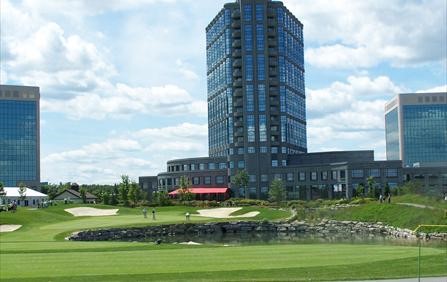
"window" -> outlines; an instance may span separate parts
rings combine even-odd
[[[267,140],[266,123],[266,116],[264,115],[259,115],[259,141],[262,142],[266,142]],[[261,152],[262,154],[262,151]]]
[[[294,180],[293,173],[287,173],[287,181],[293,181]]]
[[[261,146],[260,149],[260,153],[267,153],[268,149],[267,151],[267,147],[263,146]]]
[[[238,154],[244,154],[244,148],[243,147],[239,147],[237,150]]]
[[[245,164],[244,160],[239,160],[238,163],[238,168],[241,169],[245,168]]]
[[[321,174],[321,179],[323,180],[327,180],[328,178],[328,172],[326,171],[322,171]]]
[[[317,179],[317,172],[311,172],[311,179],[312,181],[316,181]]]
[[[264,5],[260,4],[256,4],[255,8],[256,16],[256,21],[262,21],[264,16]]]
[[[234,154],[234,150],[235,149],[231,148],[229,150],[229,155],[233,155]]]
[[[261,174],[261,182],[268,182],[268,175],[266,174]]]
[[[256,27],[256,46],[258,51],[263,51],[264,49],[264,28],[262,24],[257,24]]]
[[[257,70],[258,80],[263,81],[261,80],[265,80],[265,60],[264,55],[259,55],[258,53],[257,57],[257,61],[258,65],[257,66]]]
[[[271,163],[272,167],[278,167],[278,160],[272,160]]]
[[[265,85],[263,84],[258,84],[258,107],[260,112],[264,112],[265,110],[265,99],[266,101]]]
[[[273,177],[275,179],[282,180],[282,178],[281,174],[274,174]]]
[[[217,167],[215,167],[215,163],[209,163],[208,166],[209,170],[213,170]]]
[[[287,152],[287,148],[285,147],[281,147],[281,153],[286,154]]]
[[[253,112],[254,110],[254,90],[253,85],[246,85],[246,108],[247,112]]]
[[[338,175],[337,171],[332,171],[331,174],[332,180],[337,180],[338,179]]]
[[[256,182],[256,175],[249,175],[249,182]]]
[[[380,177],[380,169],[370,169],[369,174],[369,176],[376,177]]]
[[[219,163],[219,169],[226,169],[227,167],[227,163],[223,162],[221,163]]]
[[[223,184],[224,182],[224,176],[216,176],[216,184]]]
[[[188,166],[189,165],[185,164],[183,166],[183,171],[188,171]]]
[[[205,164],[204,163],[200,163],[199,166],[199,170],[205,170]]]
[[[204,184],[208,184],[207,185],[211,184],[211,177],[210,176],[206,176],[205,178],[204,176]]]
[[[255,126],[254,115],[248,115],[247,118],[247,134],[248,142],[255,142]]]
[[[248,24],[244,26],[244,33],[245,41],[244,39],[245,45],[245,50],[248,51],[252,51],[253,49],[253,40],[252,29],[252,25]]]
[[[299,174],[299,181],[305,181],[306,180],[305,173],[306,172],[299,172],[298,176]]]
[[[255,147],[248,147],[248,149],[247,149],[249,154],[251,154],[255,153]]]
[[[397,177],[398,175],[398,169],[396,168],[389,168],[387,169],[386,170],[386,177]]]
[[[281,162],[283,167],[286,167],[287,165],[287,160],[282,160]]]
[[[353,171],[352,169],[351,175],[352,173],[352,178],[362,178],[364,177],[363,170],[359,169],[354,169]]]
[[[251,55],[246,55],[245,58],[245,67],[246,81],[253,81],[253,56]]]
[[[192,181],[193,179],[193,184],[196,185],[200,184],[200,178],[198,177],[193,177]]]
[[[250,4],[246,4],[245,6],[244,4],[244,11],[243,16],[244,14],[244,20],[247,21],[251,21],[252,19],[252,6]]]
[[[191,171],[194,171],[196,168],[195,164],[191,164]]]
[[[278,152],[278,147],[271,147],[271,153],[273,154],[277,154]]]
[[[234,167],[234,162],[232,161],[230,161],[229,164],[230,169],[233,169]]]

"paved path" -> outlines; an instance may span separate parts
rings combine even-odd
[[[436,208],[432,206],[428,206],[419,204],[409,203],[398,203],[396,204],[402,205],[415,207],[420,208],[425,208],[433,210],[437,209]]]
[[[349,281],[352,282],[370,282],[374,281],[385,282],[417,282],[418,280],[418,278],[408,278],[404,279],[399,279],[381,280],[369,280]],[[427,282],[445,282],[447,281],[447,277],[429,277],[427,278],[421,278],[420,281]]]

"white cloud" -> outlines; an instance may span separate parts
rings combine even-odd
[[[54,22],[46,21],[33,9],[33,13],[23,11],[6,2],[5,7],[5,22],[7,27],[15,30],[19,22],[9,17],[10,14],[27,20],[28,25],[35,26],[19,36],[6,32],[5,39],[2,38],[2,63],[2,83],[8,81],[20,81],[26,85],[37,85],[41,87],[42,104],[42,111],[61,112],[73,119],[90,118],[94,119],[115,118],[128,118],[137,113],[156,115],[185,115],[206,116],[207,108],[205,102],[195,99],[184,89],[178,86],[171,84],[149,87],[134,87],[124,83],[115,83],[113,80],[117,73],[114,66],[102,55],[106,52],[100,49],[94,44],[81,38],[77,35],[67,35],[59,24]],[[188,80],[195,80],[199,78],[190,65],[179,59],[177,63],[179,73]],[[78,6],[84,6],[85,2],[68,2],[67,5],[74,9]],[[34,1],[24,3],[25,6],[34,5]],[[55,8],[61,5],[53,2]]]
[[[443,92],[447,92],[447,83],[446,85],[437,86],[427,89],[415,91],[418,93],[428,93]]]
[[[354,1],[348,0],[329,1],[325,0],[311,0],[306,1],[285,1],[285,5],[303,22],[306,40],[309,47],[306,51],[306,62],[321,68],[367,68],[375,66],[383,62],[387,62],[394,66],[400,67],[442,61],[447,57],[447,37],[446,18],[447,2],[438,0],[408,1],[399,0],[395,1],[375,0]]]
[[[376,158],[381,158],[384,156],[385,146],[383,142],[384,138],[384,104],[397,93],[402,92],[402,88],[394,84],[391,79],[385,76],[380,76],[373,78],[366,76],[349,76],[346,82],[334,82],[328,88],[314,90],[310,89],[307,90],[308,96],[307,100],[308,120],[307,126],[309,151],[317,151],[331,149],[345,150],[374,149],[376,153]]]
[[[119,181],[120,174],[127,174],[137,181],[138,176],[149,175],[154,175],[165,170],[166,161],[175,158],[182,158],[207,155],[207,125],[184,123],[174,126],[159,128],[149,128],[133,132],[128,132],[110,137],[102,142],[85,145],[80,148],[56,153],[51,153],[42,158],[42,179],[52,182],[67,181],[82,183],[113,183]]]

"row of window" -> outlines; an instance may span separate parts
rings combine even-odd
[[[381,177],[381,169],[377,168],[372,168],[374,169],[365,169],[367,170],[361,169],[353,169],[351,172],[351,177],[354,178],[365,178],[366,176],[377,177]],[[398,177],[398,169],[396,168],[388,168],[383,171],[385,177]]]
[[[190,171],[203,170],[207,170],[226,169],[227,167],[227,163],[225,162],[216,163],[212,162],[213,163],[200,163],[196,164],[192,163],[193,164],[173,165],[169,165],[168,168],[168,172]]]
[[[217,184],[222,184],[226,183],[227,176],[221,175],[214,177],[214,183],[212,183],[212,177],[210,176],[199,177],[199,176],[195,177],[191,177],[190,180],[193,185],[198,185],[202,184],[206,185]],[[159,179],[159,185],[162,186],[178,186],[180,183],[180,178],[161,178],[163,179]]]

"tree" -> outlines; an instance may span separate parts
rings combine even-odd
[[[118,204],[118,200],[117,198],[119,194],[119,190],[116,184],[115,184],[113,188],[112,192],[110,196],[110,204],[112,205],[116,205]]]
[[[248,188],[249,178],[248,174],[245,170],[241,170],[237,172],[232,181],[233,184],[239,187],[240,187],[244,188],[245,196],[245,198],[249,198]]]
[[[0,202],[1,204],[5,204],[6,203],[5,199],[6,193],[4,190],[4,187],[2,182],[0,182],[0,197],[1,201]]]
[[[79,191],[81,198],[83,203],[86,203],[87,201],[86,190],[85,188],[81,188]]]
[[[178,192],[179,200],[182,201],[190,201],[193,199],[193,195],[190,189],[188,188],[192,185],[190,180],[185,176],[181,176],[179,180],[179,187]]]
[[[357,187],[357,189],[356,190],[358,195],[362,198],[364,198],[365,194],[365,188],[363,184],[364,183],[360,183]]]
[[[286,191],[284,187],[283,183],[281,179],[275,179],[271,182],[270,186],[268,194],[269,194],[269,200],[273,202],[276,202],[277,205],[280,205],[282,201],[284,201],[286,198]]]
[[[170,205],[170,201],[168,193],[164,191],[159,191],[155,193],[154,194],[153,200],[155,204],[161,206],[165,206]]]
[[[22,201],[24,201],[26,198],[26,193],[27,189],[25,185],[22,182],[21,184],[20,182],[18,191],[19,195],[19,199]]]
[[[367,179],[368,192],[368,196],[371,198],[375,198],[376,197],[375,192],[375,181],[373,177],[371,176],[370,175]]]
[[[109,192],[105,191],[102,194],[102,200],[103,204],[107,205],[110,204],[110,196]]]
[[[128,196],[129,200],[131,201],[132,207],[136,207],[135,206],[141,199],[141,192],[140,188],[137,183],[133,182],[132,182],[129,189]]]
[[[120,198],[124,206],[128,206],[129,205],[128,196],[130,188],[130,179],[128,175],[122,175],[121,178],[122,180],[119,186],[119,192]]]

